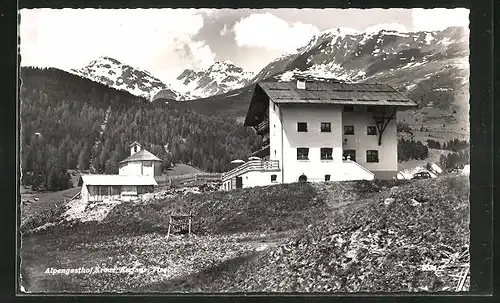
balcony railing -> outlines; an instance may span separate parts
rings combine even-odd
[[[159,185],[174,184],[181,184],[189,182],[201,180],[206,181],[211,181],[213,182],[222,180],[222,173],[190,173],[192,174],[187,174],[171,176],[156,176],[155,179]]]
[[[266,120],[260,123],[256,126],[256,130],[258,134],[264,134],[268,132],[269,128],[269,120]]]
[[[252,160],[243,164],[228,172],[222,174],[222,179],[225,180],[229,179],[247,172],[252,171],[279,171],[280,169],[278,160]]]
[[[257,150],[253,151],[251,155],[253,156],[257,156],[258,157],[263,158],[270,155],[270,146],[268,143],[267,145],[263,146]]]

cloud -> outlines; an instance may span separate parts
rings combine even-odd
[[[313,25],[299,22],[290,24],[270,13],[253,14],[237,22],[234,27],[235,39],[238,46],[258,47],[270,50],[279,50],[285,52],[294,52],[298,48],[303,46],[309,42],[312,37],[320,32],[318,28]]]
[[[203,41],[194,40],[194,37],[204,25],[203,16],[212,12],[189,9],[148,9],[126,10],[84,9],[64,9],[60,10],[42,9],[30,10],[22,9],[21,14],[20,34],[21,40],[21,65],[26,66],[48,66],[66,69],[83,67],[91,61],[100,56],[110,56],[127,64],[145,69],[155,75],[168,74],[164,69],[181,70],[191,61],[196,65],[204,66],[213,63],[214,55],[208,45]]]
[[[184,57],[189,63],[189,68],[199,69],[203,69],[207,68],[214,63],[215,58],[215,54],[211,50],[209,46],[203,41],[195,41],[184,45]]]
[[[365,30],[366,33],[377,33],[383,30],[388,31],[395,31],[403,33],[408,32],[408,30],[404,25],[397,23],[380,23],[382,24],[378,24],[367,27]]]
[[[446,9],[442,8],[437,8],[433,9],[412,9],[412,21],[414,30],[419,31],[424,31],[443,30],[451,26],[457,26],[468,27],[469,23],[469,10],[465,8]]]

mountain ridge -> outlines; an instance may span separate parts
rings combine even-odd
[[[101,56],[96,59],[91,61],[83,68],[67,70],[69,72],[81,76],[117,89],[125,90],[134,95],[143,97],[151,101],[151,96],[155,95],[161,90],[166,97],[177,99],[181,99],[182,95],[165,84],[149,72],[145,70],[125,64],[116,59],[106,56]]]
[[[176,79],[172,84],[175,89],[185,94],[186,98],[193,99],[203,98],[223,93],[240,88],[246,85],[253,75],[251,72],[246,72],[239,66],[228,60],[224,61],[217,61],[204,70],[185,69]],[[152,99],[157,99],[156,96]]]

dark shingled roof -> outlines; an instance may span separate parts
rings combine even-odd
[[[418,105],[389,85],[383,84],[347,83],[338,82],[308,81],[306,85],[306,89],[297,89],[297,81],[290,81],[288,82],[260,82],[256,87],[247,114],[245,125],[251,126],[253,122],[251,118],[258,114],[267,107],[267,98],[263,98],[263,94],[267,95],[274,102],[278,104],[324,104],[347,105],[368,105],[381,106],[414,107]]]
[[[140,161],[163,161],[148,151],[143,149],[138,152],[137,152],[125,159],[120,162],[120,164],[123,163],[127,162]]]
[[[307,90],[297,89],[295,80],[294,82],[263,82],[259,84],[270,98],[277,103],[316,103],[345,104],[354,105],[358,104],[365,105],[386,105],[413,106],[417,104],[387,84],[357,84],[322,82],[317,82],[307,83]]]

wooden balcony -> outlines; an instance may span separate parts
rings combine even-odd
[[[262,158],[270,155],[270,149],[269,140],[268,140],[266,145],[266,141],[265,141],[263,146],[257,150],[256,150],[252,152],[252,156],[256,156]]]
[[[245,163],[228,172],[223,173],[222,177],[223,181],[227,180],[245,173],[251,171],[280,171],[279,162],[278,160],[253,160]]]
[[[269,132],[269,120],[266,120],[258,124],[255,128],[257,132],[257,134],[262,135],[263,135]]]

